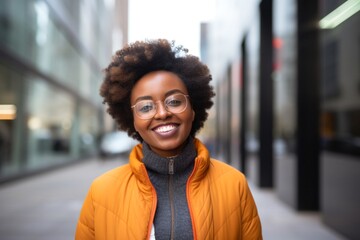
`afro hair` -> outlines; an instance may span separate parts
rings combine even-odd
[[[212,79],[211,75],[207,66],[200,61],[198,57],[188,54],[188,50],[180,46],[175,46],[174,41],[170,42],[164,39],[138,41],[128,45],[115,53],[109,66],[104,70],[105,74],[103,81],[100,88],[100,94],[103,98],[103,103],[108,105],[107,111],[117,123],[119,129],[127,132],[129,136],[142,142],[142,137],[135,131],[133,115],[130,104],[131,91],[136,82],[146,74],[155,71],[162,70],[171,72],[177,75],[184,83],[189,93],[191,105],[195,113],[195,117],[190,134],[193,138],[197,132],[202,128],[208,116],[207,110],[213,105],[211,98],[216,96],[210,83]]]

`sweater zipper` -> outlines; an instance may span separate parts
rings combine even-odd
[[[170,239],[173,240],[174,238],[174,224],[175,226],[174,220],[175,216],[174,203],[173,183],[174,167],[174,160],[175,159],[171,158],[169,160],[169,181],[169,195],[171,214],[171,224]]]

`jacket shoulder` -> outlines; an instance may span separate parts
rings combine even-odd
[[[225,189],[233,194],[239,194],[238,198],[239,197],[246,193],[250,192],[247,179],[245,175],[237,169],[235,167],[231,166],[224,162],[215,159],[211,159],[209,168],[207,176],[212,185],[216,188],[225,190]]]
[[[130,167],[129,164],[125,164],[125,165],[112,169],[104,173],[96,178],[95,179],[91,185],[91,192],[93,197],[95,201],[99,201],[106,196],[109,196],[110,193],[115,193],[123,184],[127,182],[131,179],[133,175]]]
[[[234,180],[238,179],[240,181],[246,181],[246,177],[245,176],[242,172],[230,165],[229,165],[226,163],[219,160],[213,159],[211,159],[210,162],[209,170],[209,174],[213,175],[213,177],[220,178],[232,178],[230,179]]]
[[[111,169],[97,177],[95,179],[93,182],[93,184],[100,184],[105,181],[105,182],[110,181],[117,181],[125,175],[126,175],[132,172],[131,171],[129,164],[124,164],[124,165]]]
[[[212,159],[210,166],[210,171],[214,177],[213,185],[215,185],[215,193],[217,197],[220,193],[225,191],[228,193],[223,195],[223,196],[219,198],[219,206],[230,205],[239,206],[237,213],[241,218],[241,239],[262,239],[261,226],[260,219],[258,214],[256,205],[248,184],[247,180],[244,174],[235,168],[223,162],[216,160]],[[236,220],[232,219],[232,220],[228,222],[233,222]],[[226,199],[229,195],[231,199]]]

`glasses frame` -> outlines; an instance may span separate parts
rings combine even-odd
[[[131,108],[137,117],[144,120],[148,120],[153,118],[157,113],[158,107],[157,109],[157,104],[158,102],[162,102],[164,106],[164,109],[168,112],[172,113],[173,114],[178,114],[184,112],[187,108],[189,99],[187,99],[191,96],[181,93],[176,93],[167,97],[163,100],[153,101],[155,104],[155,110],[156,110],[153,116],[144,118],[145,117],[141,117],[137,112],[138,111],[134,111],[134,109],[136,106],[136,105],[145,100],[142,100],[138,102],[131,106]],[[186,105],[184,109],[182,111],[178,112],[173,112],[168,109],[166,104],[165,103],[166,99],[167,99],[172,96],[176,96],[177,95],[183,95],[185,97]]]

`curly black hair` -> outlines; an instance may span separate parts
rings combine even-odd
[[[133,124],[134,120],[130,104],[130,98],[132,89],[138,80],[148,73],[159,70],[169,71],[175,74],[184,82],[189,94],[192,107],[195,113],[195,117],[190,134],[193,138],[197,132],[203,127],[204,123],[208,116],[207,109],[210,109],[213,104],[211,98],[215,96],[213,88],[210,84],[212,78],[208,67],[200,61],[198,57],[188,54],[188,50],[181,46],[176,46],[174,41],[170,42],[164,39],[158,39],[156,40],[138,41],[127,45],[122,49],[115,53],[109,66],[104,70],[105,74],[100,90],[100,94],[103,98],[103,103],[108,105],[107,111],[114,119],[118,125],[119,129],[127,132],[129,136],[142,142],[142,138],[136,131]]]

